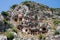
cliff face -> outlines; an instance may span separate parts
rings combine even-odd
[[[27,2],[23,2],[15,7],[14,9],[10,9],[8,12],[11,17],[10,20],[11,18],[10,22],[11,20],[12,22],[16,27],[16,23],[15,25],[13,21],[14,21],[15,18],[16,20],[15,21],[19,20],[19,18],[20,18],[23,17],[21,18],[28,17],[26,18],[36,19],[36,21],[40,19],[40,18],[43,19],[52,18],[50,19],[55,18],[56,18],[60,19],[59,15],[60,17],[59,12],[60,14],[60,9],[56,8],[49,8],[48,6],[41,4],[29,1],[25,1]],[[19,24],[19,23],[18,22],[18,24]]]
[[[14,32],[18,32],[19,35],[18,36],[22,36],[20,37],[24,38],[23,35],[24,32],[25,34],[26,32],[25,36],[26,34],[28,35],[24,37],[26,37],[30,38],[30,36],[33,35],[37,35],[41,33],[44,34],[45,33],[48,35],[45,35],[50,37],[49,34],[50,36],[50,32],[53,36],[52,29],[54,31],[56,27],[54,27],[58,25],[54,25],[54,20],[56,19],[60,20],[60,16],[59,12],[60,14],[60,9],[58,8],[49,8],[48,6],[34,2],[28,1],[24,1],[26,2],[23,2],[17,5],[13,5],[10,10],[9,10],[6,12],[2,12],[0,16],[0,31],[10,30],[8,29],[13,30],[13,28],[17,28],[18,30],[18,31],[14,29]],[[21,31],[21,35],[20,34]],[[32,34],[30,35],[28,34]],[[29,35],[29,37],[27,36]],[[56,23],[57,23],[57,22],[56,21]],[[32,36],[32,38],[33,38],[33,37]],[[34,38],[34,40],[35,40],[35,39]],[[22,33],[22,32],[23,32],[23,33]]]
[[[49,17],[53,15],[54,17],[54,15],[58,15],[59,17],[60,9],[58,8],[49,8],[48,6],[41,4],[29,1],[25,1],[27,2],[23,2],[16,7],[15,8],[15,9],[8,10],[10,11],[8,12],[12,15],[11,16],[17,15],[15,14],[19,14],[20,11],[23,11],[20,13],[23,13],[25,15],[30,13],[34,15],[35,14],[39,15],[37,14],[44,16],[46,16],[51,15]]]

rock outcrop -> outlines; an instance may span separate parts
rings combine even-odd
[[[13,6],[14,8],[11,8],[10,10],[7,11],[7,12],[5,12],[4,16],[3,15],[0,15],[0,32],[6,32],[6,31],[9,31],[10,32],[10,31],[13,32],[14,34],[17,34],[13,36],[16,36],[16,37],[14,37],[14,39],[11,40],[41,40],[42,39],[43,40],[44,39],[44,40],[54,40],[57,39],[57,40],[60,40],[59,38],[60,36],[59,37],[55,37],[56,35],[54,35],[55,29],[58,29],[58,27],[57,26],[60,25],[60,24],[58,24],[58,23],[60,23],[59,21],[58,21],[58,23],[56,22],[56,24],[58,24],[58,25],[54,25],[55,22],[54,21],[56,20],[60,20],[60,14],[59,13],[60,13],[60,9],[59,8],[50,8],[48,6],[34,2],[31,1],[26,1],[21,3],[15,6]],[[46,35],[45,37],[42,34],[40,39],[37,35],[39,35],[42,33],[43,34]],[[4,39],[3,40],[8,40],[6,38]],[[6,16],[7,13],[9,14]],[[16,29],[13,29],[13,28],[16,28]],[[9,29],[11,30],[9,31]],[[2,40],[1,38],[0,40]],[[11,24],[13,24],[11,25]],[[19,30],[17,31],[17,30]],[[28,36],[28,35],[30,35]],[[4,16],[5,16],[5,17]],[[56,27],[57,27],[57,28]],[[15,32],[15,33],[14,32]],[[59,34],[60,35],[60,34]],[[4,37],[3,37],[4,38]]]

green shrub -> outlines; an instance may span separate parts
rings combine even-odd
[[[54,8],[50,8],[51,11],[55,11],[57,9]]]
[[[3,21],[4,28],[3,31],[4,32],[8,31],[6,30],[13,27],[13,25],[9,23],[8,22],[5,18]]]
[[[9,13],[4,11],[3,11],[0,13],[4,16],[8,16]]]
[[[14,36],[14,34],[10,32],[6,32],[7,40],[13,40]]]
[[[8,24],[7,20],[5,18],[3,21],[4,24]]]
[[[33,7],[31,3],[30,5],[31,1],[26,1],[22,3],[24,4],[22,5],[25,5],[29,7],[30,8],[31,7],[32,8]]]
[[[60,22],[59,20],[54,20],[54,22],[52,22],[56,25],[58,25]]]
[[[13,28],[13,25],[9,23],[8,24],[9,28]]]
[[[16,9],[14,8],[18,5],[16,4],[15,4],[11,6],[12,9]]]
[[[13,31],[17,33],[18,31],[19,30],[15,27],[13,27],[12,30]]]
[[[58,30],[55,29],[54,35],[59,35],[60,34]]]
[[[45,35],[41,33],[39,36],[39,40],[45,40]]]

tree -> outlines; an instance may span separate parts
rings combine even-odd
[[[4,24],[8,24],[7,20],[5,18],[3,21]]]
[[[4,27],[3,32],[4,32],[8,31],[6,30],[13,27],[13,25],[9,23],[8,22],[5,18],[3,21],[3,26],[4,24],[3,29]]]
[[[3,19],[10,20],[10,17],[8,12],[4,11],[3,12],[2,10],[1,15],[5,18]]]
[[[1,12],[1,14],[5,17],[6,15],[7,17],[9,13],[4,11]]]
[[[54,8],[50,8],[50,9],[52,12],[53,14],[53,11],[57,10]]]
[[[18,5],[16,4],[15,4],[11,6],[12,9],[16,9],[14,8]]]

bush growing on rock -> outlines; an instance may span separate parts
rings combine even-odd
[[[59,20],[54,20],[54,22],[52,22],[56,25],[58,25],[60,22]]]
[[[9,20],[10,20],[9,13],[5,11],[2,11],[1,14],[2,15],[4,19]]]
[[[18,5],[16,4],[15,4],[11,6],[12,9],[16,9],[14,8]]]
[[[3,11],[0,13],[4,16],[8,16],[8,12]]]
[[[13,27],[12,30],[13,31],[17,33],[18,31],[19,30],[15,27]]]
[[[0,26],[3,26],[1,27],[0,28],[1,30],[0,31],[3,30],[2,32],[6,32],[7,30],[8,29],[13,27],[13,25],[9,23],[8,22],[6,19],[4,19],[2,24]]]
[[[39,36],[39,40],[45,40],[45,35],[41,33]]]
[[[7,20],[5,18],[3,21],[4,24],[8,24]]]
[[[10,32],[6,32],[7,40],[13,40],[14,36],[14,34]]]
[[[58,30],[55,29],[54,34],[55,35],[59,35],[60,34]]]

